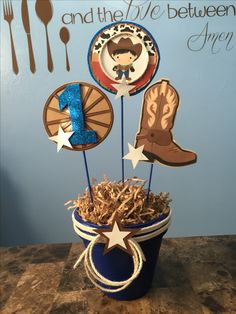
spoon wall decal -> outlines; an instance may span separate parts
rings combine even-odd
[[[60,36],[61,40],[64,44],[65,45],[66,59],[66,67],[67,71],[70,71],[70,67],[68,55],[67,45],[70,39],[70,35],[69,31],[66,27],[62,27],[60,31]]]
[[[46,34],[47,52],[47,59],[48,69],[51,73],[53,70],[53,62],[50,47],[48,35],[48,29],[47,27],[49,22],[51,21],[53,13],[53,9],[52,5],[51,0],[36,0],[35,9],[38,17],[44,25],[45,27]]]

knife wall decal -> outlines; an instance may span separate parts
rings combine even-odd
[[[28,9],[27,0],[22,0],[22,4],[21,8],[22,18],[23,25],[27,36],[28,46],[29,55],[30,69],[32,73],[35,73],[36,69],[34,56],[32,44],[30,30],[29,16]]]

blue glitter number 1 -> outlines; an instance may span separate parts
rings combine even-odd
[[[74,133],[69,140],[72,145],[92,144],[97,142],[96,131],[92,130],[85,130],[84,114],[82,104],[80,89],[80,84],[74,84],[72,85],[68,85],[63,92],[59,97],[59,109],[62,110],[67,106],[68,106],[70,114],[70,118],[72,126],[72,130]]]

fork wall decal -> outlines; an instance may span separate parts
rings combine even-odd
[[[7,22],[9,24],[10,38],[11,46],[12,60],[12,64],[13,70],[15,74],[18,74],[19,70],[16,56],[14,44],[12,33],[11,25],[13,18],[14,20],[14,15],[11,0],[4,0],[3,3],[3,8],[4,18]]]

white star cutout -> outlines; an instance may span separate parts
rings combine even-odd
[[[128,236],[130,233],[130,231],[122,231],[120,230],[118,225],[116,221],[115,220],[112,230],[107,232],[103,232],[104,236],[108,239],[108,242],[107,249],[109,249],[113,247],[118,245],[119,246],[124,247],[122,248],[127,249],[125,242],[124,243],[124,238]]]
[[[140,229],[130,229],[121,225],[121,217],[116,213],[115,213],[110,228],[104,228],[94,229],[95,232],[100,235],[104,242],[105,239],[104,255],[105,254],[114,248],[118,248],[121,249],[127,253],[133,256],[133,252],[130,246],[129,241]]]
[[[135,148],[130,144],[128,142],[129,152],[129,153],[122,158],[124,159],[133,161],[132,162],[133,167],[134,169],[137,165],[139,161],[144,161],[149,159],[142,153],[144,148],[144,145],[141,146],[137,148]]]
[[[72,148],[72,146],[70,142],[69,143],[69,138],[71,137],[74,132],[64,132],[60,125],[59,127],[58,132],[59,133],[55,136],[49,137],[49,139],[57,143],[57,152],[59,152],[63,146],[66,146]]]
[[[129,91],[133,89],[136,86],[134,85],[128,85],[126,82],[125,78],[123,78],[121,83],[117,84],[111,84],[117,91],[117,93],[115,97],[115,99],[117,99],[122,96],[126,96],[124,97],[128,98],[130,97]]]

